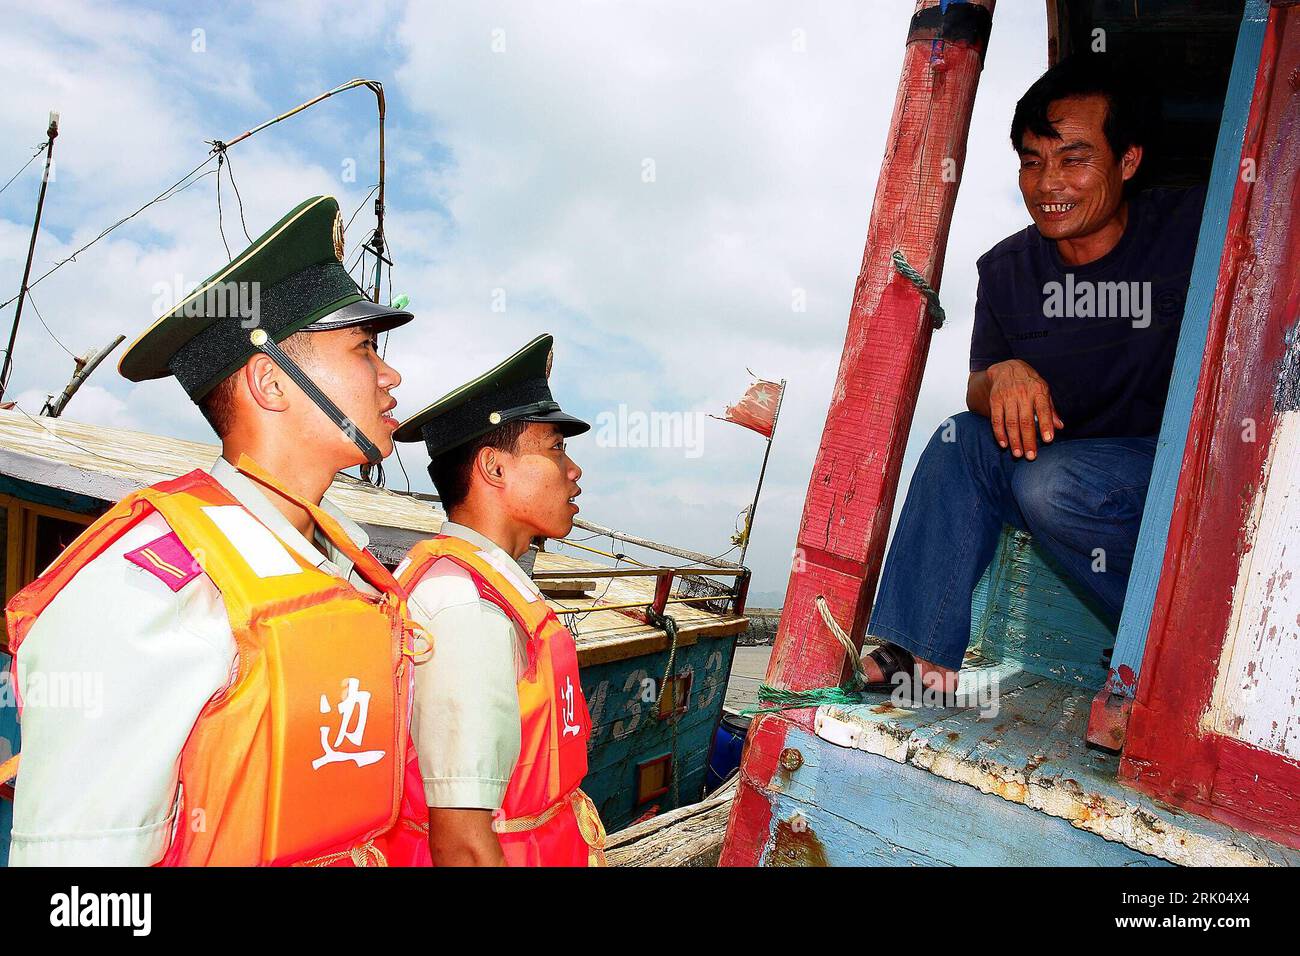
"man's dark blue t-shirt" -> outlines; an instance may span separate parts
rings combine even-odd
[[[1081,266],[1067,266],[1060,258],[1054,241],[1045,240],[1033,224],[996,245],[977,261],[979,277],[970,362],[971,372],[1014,357],[1027,362],[1048,383],[1057,412],[1064,423],[1060,438],[1155,436],[1159,432],[1195,250],[1206,189],[1199,187],[1187,190],[1153,189],[1131,198],[1125,232],[1116,247],[1099,259]]]

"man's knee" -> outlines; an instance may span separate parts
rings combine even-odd
[[[1012,495],[1031,530],[1048,531],[1063,523],[1068,523],[1081,514],[1096,514],[1101,502],[1095,500],[1087,483],[1083,482],[1067,457],[1047,453],[1039,456],[1038,460],[1017,462],[1011,480]]]
[[[927,446],[926,453],[958,452],[967,457],[1001,450],[992,435],[988,420],[972,412],[967,411],[953,415],[941,422],[933,434]]]

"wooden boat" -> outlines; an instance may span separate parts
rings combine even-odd
[[[880,696],[764,714],[751,726],[721,865],[1300,864],[1300,447],[1300,6],[1267,0],[1117,3],[1096,0],[1048,0],[1050,61],[1108,40],[1111,51],[1147,61],[1164,79],[1165,157],[1151,184],[1183,183],[1207,170],[1209,190],[1148,499],[1122,619],[1114,632],[1026,534],[1007,532],[973,599],[973,638],[961,685],[996,688],[997,716],[975,709],[903,708]],[[931,334],[927,302],[891,261],[895,250],[936,288],[958,183],[943,167],[961,161],[994,1],[919,0],[916,7],[840,369],[803,512],[795,564],[766,682],[785,692],[810,692],[847,681],[849,658],[821,609],[859,644],[866,631],[903,453]]]
[[[621,562],[619,568],[548,550],[535,554],[533,578],[576,636],[582,685],[593,719],[588,775],[583,784],[612,833],[639,819],[701,799],[710,742],[720,717],[737,634],[745,631],[744,598],[749,573],[735,566],[688,564],[672,568]],[[0,411],[0,524],[5,540],[3,572],[6,600],[38,574],[96,517],[131,490],[210,465],[220,453],[217,446],[31,415],[14,409]],[[428,497],[391,492],[347,476],[339,476],[328,495],[370,535],[369,549],[392,569],[416,541],[438,531],[445,516]],[[20,735],[9,676],[10,655],[0,637],[0,761],[20,749]],[[14,790],[0,787],[0,865],[7,861]],[[676,636],[649,622],[657,613],[674,619]]]

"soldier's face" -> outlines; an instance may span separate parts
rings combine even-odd
[[[555,425],[533,422],[520,437],[514,453],[502,453],[501,462],[505,505],[514,519],[534,529],[537,535],[552,538],[562,538],[570,532],[579,509],[574,499],[582,492],[578,482],[583,472],[568,455],[564,436]]]
[[[396,417],[391,414],[397,403],[390,393],[401,381],[401,375],[381,358],[377,349],[377,336],[370,326],[355,326],[342,329],[307,333],[312,347],[307,358],[300,362],[305,372],[316,384],[386,457],[394,450],[392,435],[398,424]],[[349,464],[362,464],[364,457],[349,436],[331,422],[303,395],[307,413],[304,428],[313,434],[301,434],[301,440],[317,442],[316,448],[336,450],[341,460],[346,457]]]

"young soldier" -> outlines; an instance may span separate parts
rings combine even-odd
[[[322,496],[340,469],[386,456],[392,449],[394,389],[401,377],[375,353],[376,334],[408,322],[412,315],[366,301],[343,267],[342,221],[334,198],[317,196],[302,203],[138,338],[121,360],[120,372],[132,382],[174,375],[220,436],[223,454],[212,467],[131,494],[86,530],[41,576],[9,602],[8,627],[20,689],[37,675],[86,674],[102,678],[103,712],[88,714],[32,700],[21,712],[23,749],[15,802],[11,863],[21,865],[381,863],[374,839],[396,829],[402,772],[409,755],[406,723],[412,635],[398,584],[367,551],[365,533]]]
[[[408,591],[412,615],[431,634],[434,650],[429,665],[416,667],[413,730],[419,769],[428,811],[429,848],[436,865],[603,866],[604,831],[594,806],[578,786],[586,773],[590,720],[581,690],[574,641],[517,562],[535,536],[561,538],[571,531],[581,470],[568,456],[564,439],[588,431],[589,425],[562,412],[547,386],[553,337],[544,334],[496,367],[408,419],[396,432],[398,442],[424,441],[431,457],[429,471],[449,517],[438,536],[417,545],[397,572]]]

